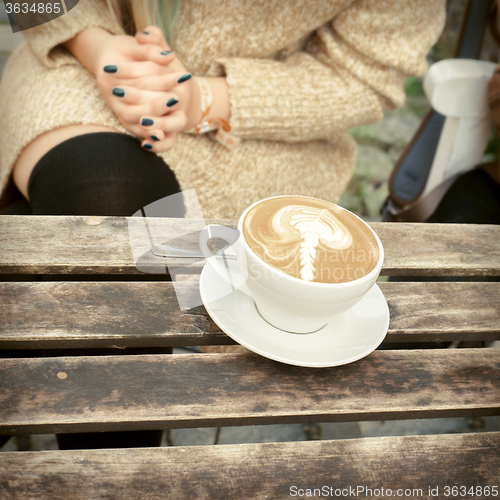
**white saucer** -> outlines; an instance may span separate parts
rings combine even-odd
[[[386,300],[378,286],[374,285],[364,298],[354,307],[318,331],[307,334],[296,334],[283,331],[272,326],[263,319],[258,312],[249,291],[245,285],[236,291],[208,263],[202,271],[200,279],[200,292],[202,301],[208,313],[221,330],[238,343],[263,356],[277,361],[293,365],[311,367],[328,367],[342,365],[356,361],[366,356],[378,347],[385,337],[389,324],[389,312]],[[231,274],[238,275],[237,263],[232,260],[229,264]]]

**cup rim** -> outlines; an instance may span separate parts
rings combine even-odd
[[[377,278],[382,268],[385,256],[382,242],[377,234],[365,221],[355,214],[343,207],[332,202],[310,196],[302,195],[278,195],[265,198],[255,202],[246,209],[239,218],[237,226],[245,249],[267,269],[273,273],[278,275],[282,278],[290,279],[295,283],[302,283],[304,286],[318,288],[337,288],[348,287],[353,285],[371,281],[375,274]],[[366,228],[370,230],[374,236],[378,246],[379,252],[379,258],[374,268],[367,274],[359,278],[350,281],[338,283],[313,282],[303,280],[294,276],[289,275],[282,271],[272,266],[266,262],[254,252],[245,239],[242,226],[246,214],[255,206],[266,201],[285,197],[295,197],[311,199],[332,204],[337,207],[348,212],[362,222]]]

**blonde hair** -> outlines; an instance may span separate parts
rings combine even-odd
[[[173,36],[173,31],[180,7],[181,0],[107,0],[108,7],[118,23],[128,35],[133,35],[137,31],[143,30],[150,25],[156,25],[161,28],[168,43],[171,47],[174,43]]]

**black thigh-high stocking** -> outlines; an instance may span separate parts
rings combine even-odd
[[[138,140],[124,134],[103,132],[82,135],[69,139],[54,147],[39,160],[31,174],[28,186],[28,192],[34,215],[88,215],[129,216],[150,203],[180,191],[180,186],[173,172],[161,158],[143,149]],[[184,217],[183,206],[177,214],[167,214],[172,217]]]

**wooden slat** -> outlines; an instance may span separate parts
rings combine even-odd
[[[98,282],[92,283],[58,282],[39,282],[35,283],[0,283],[0,349],[102,348],[155,347],[184,345],[225,344],[233,342],[212,322],[203,306],[180,312],[173,283],[169,282]],[[197,303],[201,303],[198,283],[183,283],[182,287],[190,294]]]
[[[0,349],[37,349],[155,347],[190,345],[230,344],[234,342],[214,324],[203,306],[180,312],[173,284],[168,282],[42,282],[22,283],[0,283]],[[391,318],[386,342],[420,342],[492,340],[500,339],[500,283],[483,283],[475,282],[453,283],[437,282],[433,283],[419,282],[411,283],[379,283],[389,305]],[[177,284],[196,303],[200,303],[198,282]]]
[[[401,498],[461,498],[446,494],[445,486],[462,486],[474,493],[463,498],[497,498],[490,486],[498,486],[500,478],[500,432],[435,436],[414,436],[307,442],[130,449],[126,450],[98,450],[3,453],[0,474],[0,493],[4,499],[40,499],[65,500],[69,497],[83,499],[110,498],[124,500],[142,498],[163,500],[189,498],[202,500],[225,499],[274,499],[320,497]],[[490,487],[488,495],[483,494],[485,485]]]
[[[0,246],[2,250],[0,265],[0,273],[15,274],[32,273],[49,274],[90,274],[94,273],[111,274],[142,274],[136,268],[131,250],[127,217],[65,216],[5,216],[0,218]],[[151,267],[155,273],[167,273],[164,259],[147,253],[142,261],[144,268]],[[179,228],[167,219],[163,219],[165,233],[168,240],[175,239]],[[190,266],[193,260],[178,260],[179,266]],[[191,223],[186,220],[188,228]]]
[[[469,341],[482,340],[494,340],[500,338],[500,283],[474,282],[418,282],[396,283],[379,283],[379,285],[388,302],[391,320],[386,341],[391,342]]]
[[[428,350],[376,351],[358,362],[328,369],[311,369],[286,365],[252,354],[200,354],[0,359],[0,434],[11,434],[128,430],[283,423],[500,415],[500,351],[496,349]]]
[[[379,236],[386,250],[386,256],[383,273],[389,275],[438,276],[500,276],[500,225],[479,225],[457,224],[373,223],[372,226]]]
[[[8,274],[25,273],[31,274],[42,273],[81,274],[97,273],[114,274],[138,274],[131,253],[128,231],[127,218],[117,217],[1,216],[0,221],[0,273]],[[379,235],[385,247],[386,259],[383,273],[405,275],[464,275],[469,276],[500,275],[500,227],[490,225],[373,223],[372,226]],[[162,259],[151,256],[143,261],[144,266],[165,267]],[[164,218],[165,234],[174,239],[178,228],[171,228],[169,220]],[[221,220],[215,222],[234,227],[237,221]],[[179,261],[178,266],[190,266],[192,261]]]

